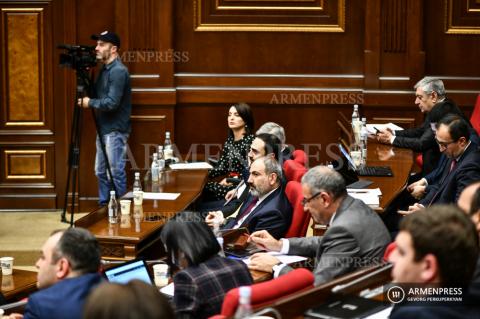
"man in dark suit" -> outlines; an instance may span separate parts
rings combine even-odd
[[[405,293],[404,301],[396,305],[389,318],[479,318],[478,300],[470,299],[467,288],[472,277],[477,259],[479,248],[478,236],[473,225],[468,216],[452,205],[437,205],[426,209],[424,212],[407,216],[400,225],[400,231],[395,240],[396,247],[389,256],[389,261],[393,263],[392,274],[393,282],[398,286],[406,285],[403,289]],[[413,288],[425,288],[423,293],[415,292]],[[411,299],[418,300],[423,298],[427,301],[411,301]],[[447,288],[442,291],[432,288]]]
[[[100,266],[100,250],[96,238],[87,230],[79,228],[70,228],[64,231],[54,232],[47,240],[42,248],[41,255],[36,264],[38,270],[37,281],[37,287],[41,290],[29,296],[23,319],[40,318],[59,319],[68,317],[70,319],[82,319],[82,311],[85,300],[92,288],[101,282],[102,278],[98,273]]]
[[[314,237],[295,238],[276,240],[267,231],[255,232],[249,238],[260,247],[272,251],[279,251],[284,254],[300,255],[315,258],[316,264],[314,271],[315,279],[315,285],[319,285],[339,276],[355,270],[361,267],[381,263],[384,250],[390,241],[390,237],[381,219],[364,203],[347,195],[345,183],[341,175],[334,170],[323,166],[318,166],[309,170],[302,178],[302,189],[304,197],[304,207],[311,215],[315,222],[330,225],[323,237]],[[250,269],[271,272],[276,276],[283,274],[291,270],[289,266],[280,263],[277,258],[265,253],[252,255],[249,266]]]
[[[259,230],[268,230],[275,238],[279,238],[285,234],[291,222],[292,214],[292,208],[281,186],[282,170],[278,162],[274,159],[270,157],[262,157],[254,161],[250,168],[250,175],[248,181],[250,191],[245,201],[236,216],[226,219],[221,211],[211,212],[206,216],[206,222],[210,225],[217,223],[221,224],[226,229],[246,227],[252,232]]]
[[[432,123],[435,124],[436,120],[450,113],[462,113],[453,101],[446,98],[445,88],[442,80],[438,79],[425,77],[414,86],[416,90],[416,96],[415,103],[420,109],[420,111],[427,114],[423,123],[420,127],[409,129],[393,131],[389,130],[383,130],[377,135],[377,139],[383,143],[390,144],[397,147],[408,148],[416,152],[422,152],[423,165],[422,170],[423,175],[430,173],[435,167],[440,157],[440,153],[434,139],[435,135],[431,128]],[[432,114],[436,118],[432,120]]]
[[[437,123],[436,139],[439,149],[448,159],[444,167],[441,177],[438,182],[430,187],[425,197],[417,203],[411,206],[405,214],[411,213],[418,210],[431,205],[441,203],[456,203],[461,192],[468,185],[476,181],[480,180],[480,152],[476,144],[470,142],[470,132],[468,123],[462,118],[456,115],[447,115]]]

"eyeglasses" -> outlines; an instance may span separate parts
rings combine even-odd
[[[458,141],[443,142],[437,141],[439,140],[435,138],[435,139],[437,143],[440,147],[446,148],[451,144],[455,143]]]
[[[303,198],[302,202],[301,202],[303,206],[304,206],[320,195],[322,191],[321,191],[308,198]]]

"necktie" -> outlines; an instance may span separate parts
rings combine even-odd
[[[255,206],[258,201],[258,197],[251,197],[251,200],[245,210],[238,216],[236,220],[237,222],[241,220],[251,212],[251,211]]]
[[[428,205],[429,206],[430,206],[435,203],[434,202],[437,197],[442,190],[442,187],[444,183],[447,179],[450,174],[454,169],[457,163],[457,161],[456,159],[452,159],[450,167],[448,172],[441,181],[440,183],[440,187],[436,193],[435,193],[430,202]]]

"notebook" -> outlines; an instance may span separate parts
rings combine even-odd
[[[346,319],[359,318],[363,318],[380,311],[390,306],[388,304],[383,302],[356,296],[350,296],[340,300],[329,302],[320,306],[310,309],[305,312],[305,317],[310,318]]]
[[[338,146],[343,158],[345,158],[349,164],[350,167],[355,171],[358,176],[393,176],[393,173],[390,167],[386,166],[366,166],[361,168],[357,168],[353,161],[353,160],[349,154],[341,144],[339,142]]]
[[[103,271],[104,276],[108,281],[121,284],[125,284],[134,279],[140,280],[145,282],[149,284],[154,284],[148,272],[146,264],[144,260],[133,260],[107,269]]]

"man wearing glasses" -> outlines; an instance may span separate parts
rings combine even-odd
[[[446,162],[439,181],[430,187],[425,197],[417,203],[409,207],[407,211],[402,213],[408,214],[432,205],[441,203],[445,204],[450,203],[455,203],[463,189],[470,184],[480,180],[480,152],[476,144],[470,141],[470,134],[469,124],[461,117],[457,115],[448,115],[437,123],[437,127],[435,139],[440,152],[444,154],[447,158]]]
[[[310,257],[315,259],[315,285],[319,285],[339,276],[353,271],[362,267],[381,263],[384,251],[390,240],[390,236],[379,216],[360,200],[350,197],[347,193],[345,183],[341,175],[334,170],[324,166],[318,166],[309,170],[302,179],[302,185],[304,210],[310,213],[315,222],[330,225],[323,237],[318,236],[275,240],[267,231],[256,231],[249,237],[258,247],[272,251],[278,251],[282,253]],[[273,272],[275,277],[291,271],[291,267],[283,264],[275,257],[265,253],[254,254],[250,259],[249,268],[255,270]]]
[[[462,113],[453,101],[446,98],[446,94],[443,82],[439,79],[425,77],[414,86],[415,90],[415,103],[419,108],[421,112],[427,114],[423,123],[420,127],[398,131],[384,130],[380,131],[377,135],[377,140],[383,143],[392,145],[397,147],[408,148],[416,152],[422,152],[423,165],[422,170],[423,176],[434,170],[440,157],[440,153],[435,143],[433,131],[431,127],[432,123],[431,114],[434,110],[439,119],[450,113],[460,114]],[[414,182],[415,180],[409,181]]]

